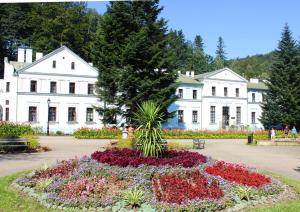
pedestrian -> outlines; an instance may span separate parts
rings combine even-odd
[[[271,140],[274,140],[276,135],[275,136],[275,132],[274,128],[272,128],[271,133]]]
[[[289,129],[287,125],[284,130],[284,133],[285,139],[288,139],[289,131]]]
[[[294,125],[291,131],[292,133],[292,135],[294,140],[296,140],[296,135],[297,131]]]

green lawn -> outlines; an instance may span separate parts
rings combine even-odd
[[[53,210],[47,209],[41,205],[33,199],[28,197],[25,197],[15,190],[10,187],[11,182],[19,176],[25,172],[20,172],[15,174],[3,177],[0,178],[0,212],[20,212],[18,211],[27,212],[33,212],[35,211],[42,212],[59,211],[57,210]],[[259,207],[251,209],[250,211],[266,211],[283,212],[300,211],[300,195],[297,200],[295,200],[283,203],[279,203],[271,206],[266,207]],[[268,172],[263,172],[266,174],[271,175],[277,178],[283,182],[291,186],[300,194],[300,181],[292,179],[288,177],[283,176]]]

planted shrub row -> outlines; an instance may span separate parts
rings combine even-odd
[[[30,125],[18,124],[7,122],[0,122],[0,138],[19,138],[24,135],[34,134],[33,130]]]

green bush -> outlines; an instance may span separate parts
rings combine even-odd
[[[121,130],[119,129],[112,129],[104,128],[100,129],[88,128],[81,128],[77,130],[76,130],[73,135],[76,137],[74,138],[83,139],[112,139],[121,137]]]
[[[40,147],[40,143],[38,141],[38,137],[34,135],[24,135],[21,137],[27,140],[28,149],[29,148],[31,150],[35,150],[39,148]]]
[[[141,189],[134,188],[134,189],[127,191],[124,192],[123,195],[124,200],[127,205],[133,207],[133,208],[141,206],[141,204],[145,201],[144,198],[144,191]]]
[[[0,125],[0,138],[19,138],[23,135],[30,135],[34,134],[34,132],[31,126],[29,125],[16,124],[7,122],[1,122]]]
[[[133,141],[130,139],[119,139],[117,144],[117,148],[133,148]]]
[[[185,143],[173,142],[168,142],[168,144],[167,145],[169,150],[186,150],[191,149],[194,147],[192,146],[194,145]]]

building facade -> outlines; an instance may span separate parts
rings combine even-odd
[[[95,84],[97,80],[98,72],[95,68],[66,47],[63,46],[44,56],[37,52],[33,63],[32,58],[32,49],[18,48],[18,61],[4,61],[4,79],[0,79],[0,121],[7,121],[30,124],[34,127],[41,127],[45,132],[49,123],[50,132],[62,131],[66,133],[70,133],[79,128],[83,127],[102,128],[101,118],[94,108],[104,104],[95,96]],[[194,76],[194,72],[187,71],[185,75],[179,73],[178,81],[179,85],[176,92],[179,98],[169,107],[169,111],[175,111],[177,115],[163,124],[164,128],[175,129],[211,130],[228,129],[262,129],[263,127],[259,120],[261,113],[261,103],[263,99],[263,94],[267,88],[264,84],[255,79],[247,80],[228,68]]]
[[[41,127],[45,132],[48,124],[48,114],[49,116],[49,127],[51,132],[61,131],[69,133],[80,127],[101,127],[100,118],[93,107],[101,105],[101,102],[96,98],[94,89],[97,79],[98,71],[65,46],[62,47],[42,57],[42,53],[36,53],[36,60],[32,62],[32,49],[18,49],[18,62],[5,60],[4,67],[4,79],[0,83],[0,120],[21,123],[26,123],[30,124],[34,127]]]

